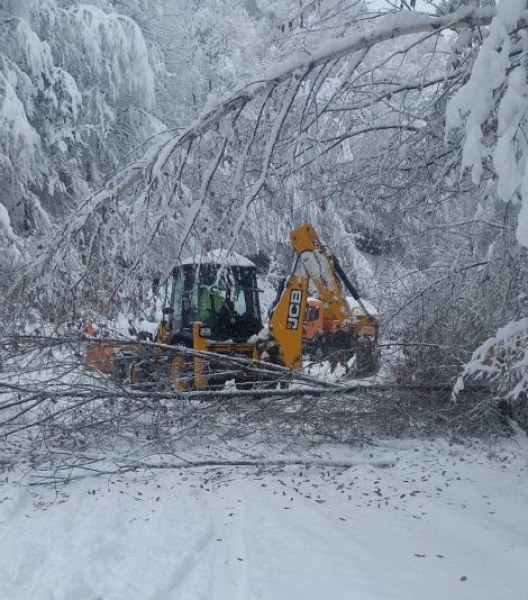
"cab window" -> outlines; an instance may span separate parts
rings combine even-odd
[[[308,310],[308,321],[317,321],[319,318],[319,307],[309,307]]]

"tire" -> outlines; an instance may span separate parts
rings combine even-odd
[[[189,381],[190,375],[190,368],[184,356],[180,354],[174,355],[170,361],[169,370],[169,379],[173,388],[179,391],[188,391],[192,386],[193,381]]]
[[[316,362],[322,362],[325,358],[327,356],[326,349],[325,345],[323,344],[323,340],[319,338],[314,341],[314,346],[313,355]]]
[[[356,353],[356,362],[355,367],[356,375],[363,377],[368,377],[376,374],[380,369],[379,351],[375,343],[368,340],[362,340],[358,342]]]
[[[128,381],[131,368],[137,358],[135,353],[132,353],[125,350],[118,350],[113,357],[113,363],[112,378],[119,383],[124,383]]]

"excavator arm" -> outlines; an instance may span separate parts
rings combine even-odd
[[[298,256],[291,273],[278,297],[269,319],[269,330],[277,345],[279,353],[279,362],[289,368],[296,370],[300,369],[302,365],[302,338],[303,332],[302,327],[305,316],[306,304],[308,295],[309,277],[301,264]]]
[[[320,299],[325,303],[327,315],[339,321],[351,319],[351,311],[343,291],[341,283],[345,286],[367,317],[371,316],[356,290],[341,267],[337,259],[319,237],[312,224],[306,223],[292,231],[290,235],[293,248],[299,257],[306,272],[318,291]]]
[[[323,303],[325,317],[345,324],[357,320],[348,303],[342,287],[342,282],[358,303],[365,315],[365,325],[377,322],[371,316],[334,256],[326,245],[322,242],[313,226],[308,222],[290,232],[291,242],[296,256],[294,266],[272,310],[269,322],[270,331],[278,348],[279,360],[283,365],[293,369],[299,369],[302,365],[302,335],[310,280],[318,290],[319,298]]]
[[[291,242],[295,252],[306,274],[318,291],[319,297],[325,307],[325,316],[339,321],[343,321],[351,319],[350,309],[338,278],[335,265],[336,261],[328,248],[323,244],[314,228],[311,224],[306,223],[297,228],[290,233]]]

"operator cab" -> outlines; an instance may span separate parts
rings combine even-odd
[[[192,327],[194,322],[201,322],[203,326],[204,336],[211,340],[241,342],[258,333],[263,327],[260,308],[255,265],[242,255],[224,250],[212,250],[211,252],[183,261],[181,265],[174,269],[171,300],[171,334],[173,343],[189,343],[192,339]]]

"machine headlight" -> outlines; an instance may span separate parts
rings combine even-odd
[[[200,336],[203,337],[210,337],[212,332],[210,327],[201,327],[200,330]]]

